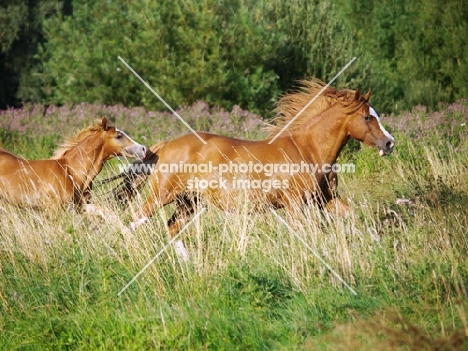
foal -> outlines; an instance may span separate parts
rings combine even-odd
[[[143,159],[146,152],[145,146],[138,144],[119,129],[109,126],[107,119],[104,117],[81,131],[75,137],[67,139],[63,145],[55,153],[51,159],[41,160],[27,160],[0,148],[0,198],[15,205],[37,208],[51,208],[63,207],[71,204],[80,208],[87,205],[91,184],[93,180],[101,170],[105,162],[115,156],[123,156]]]

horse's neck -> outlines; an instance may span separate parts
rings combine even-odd
[[[102,169],[103,165],[105,161],[102,148],[102,140],[98,137],[89,137],[70,150],[62,157],[61,162],[66,169],[74,184],[75,190],[82,191],[86,190],[88,188],[92,181]]]
[[[309,150],[309,156],[315,163],[326,164],[334,164],[342,149],[349,139],[345,126],[346,119],[346,115],[336,112],[333,107],[321,113],[323,114],[307,124],[297,132],[297,138],[293,138],[298,140],[304,150]]]

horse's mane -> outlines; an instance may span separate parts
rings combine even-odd
[[[79,131],[76,135],[67,137],[64,140],[55,151],[51,159],[59,159],[63,157],[68,151],[76,146],[88,137],[94,135],[99,132],[103,130],[102,121],[101,119],[96,119],[93,123]]]
[[[327,84],[316,78],[311,79],[298,81],[300,85],[298,90],[292,93],[284,95],[278,102],[275,110],[276,115],[264,129],[270,136],[276,134],[281,131],[284,126],[294,119],[288,128],[289,130],[293,130],[302,126],[307,122],[313,120],[317,117],[324,111],[336,104],[340,104],[346,113],[351,113],[360,108],[365,101],[358,92],[356,97],[356,91],[347,89],[339,91],[329,85],[302,114],[295,118],[297,115]]]

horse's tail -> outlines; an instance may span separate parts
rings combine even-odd
[[[135,197],[146,183],[146,182],[154,167],[157,164],[159,157],[158,153],[166,144],[165,140],[150,147],[147,151],[145,158],[142,160],[134,161],[127,170],[113,177],[104,180],[99,184],[104,184],[118,179],[123,178],[121,182],[114,188],[111,191],[114,197],[120,204],[125,205]]]

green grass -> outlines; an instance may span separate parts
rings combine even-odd
[[[119,296],[118,292],[151,260],[168,241],[164,224],[171,211],[160,211],[150,222],[135,233],[121,232],[119,223],[70,212],[54,215],[0,204],[0,349],[11,350],[272,350],[376,350],[467,350],[468,222],[468,147],[465,130],[460,132],[460,142],[455,146],[433,137],[421,143],[412,140],[405,131],[393,130],[398,145],[393,155],[379,158],[376,149],[347,150],[340,161],[355,161],[357,173],[340,175],[340,194],[353,206],[349,219],[329,217],[309,206],[291,225],[357,292],[356,297],[344,286],[271,214],[246,216],[241,205],[238,212],[229,216],[213,208],[196,220],[183,237],[191,255],[190,264],[180,263],[171,247]],[[0,131],[1,142],[4,147],[28,157],[48,157],[57,140],[55,136],[30,137]],[[126,224],[142,198],[125,210],[106,200],[105,189],[96,189],[95,201],[104,204]],[[414,200],[410,205],[396,205],[399,197]],[[286,218],[284,210],[277,213]]]

